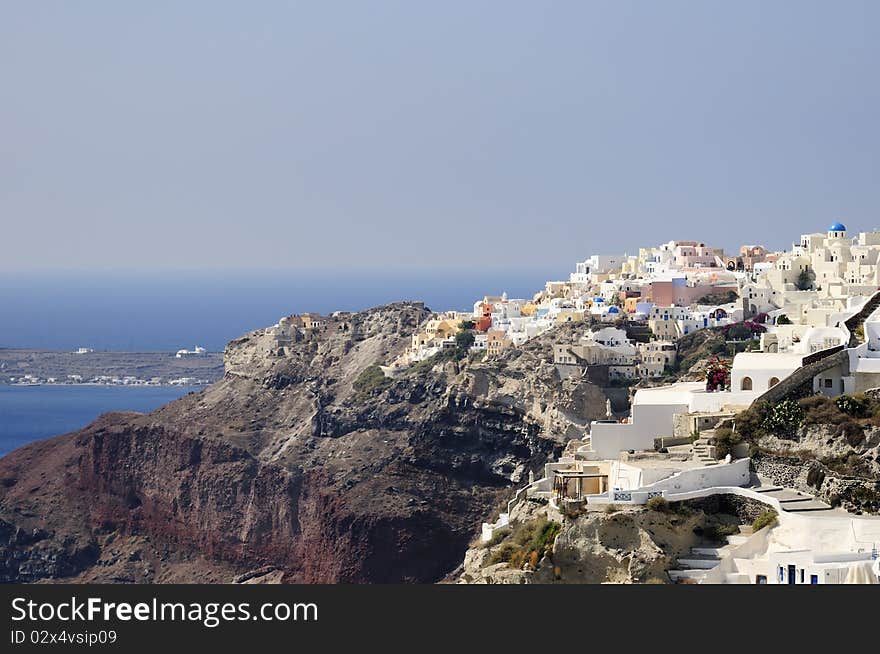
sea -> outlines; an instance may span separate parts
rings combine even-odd
[[[74,431],[88,424],[103,413],[122,410],[148,412],[199,388],[182,386],[130,387],[115,386],[57,385],[19,386],[0,385],[0,458],[15,449],[33,441]]]
[[[546,280],[568,279],[567,268],[524,266],[508,268],[459,267],[451,270],[426,267],[417,269],[302,269],[225,271],[209,270],[148,271],[88,270],[0,273],[0,347],[66,350],[86,347],[101,351],[169,352],[201,346],[213,352],[221,352],[228,341],[251,330],[273,324],[284,315],[307,312],[328,313],[338,310],[354,311],[400,300],[422,301],[432,310],[470,310],[482,296],[507,293],[509,297],[529,297],[544,288]],[[150,411],[192,390],[180,387],[0,386],[0,457],[31,441],[79,429],[109,410]]]

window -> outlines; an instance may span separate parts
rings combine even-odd
[[[783,566],[779,566],[778,571],[779,582],[782,583],[784,580],[784,570]]]
[[[742,379],[741,384],[741,390],[752,390],[752,379],[747,376]]]
[[[773,387],[774,386],[779,383],[779,379],[776,377],[772,377],[769,381],[768,385],[768,389]]]
[[[800,583],[804,583],[805,575],[805,573],[804,569],[800,569]]]
[[[832,388],[833,383],[833,379],[828,378],[823,380],[824,382],[824,387],[827,388]]]
[[[764,575],[756,575],[756,579],[755,583],[759,585],[766,585],[767,583],[767,577]]]
[[[813,585],[818,585],[818,575],[812,574],[814,575],[810,575],[810,584]]]

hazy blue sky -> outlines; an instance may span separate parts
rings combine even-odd
[[[852,231],[880,226],[880,38],[880,2],[622,2],[462,2],[186,2],[151,0],[147,2],[2,2],[0,12],[0,268],[340,266],[540,266],[581,259],[595,251],[619,251],[674,238],[702,238],[728,247],[758,240],[777,248],[840,217]]]

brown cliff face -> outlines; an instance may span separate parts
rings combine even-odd
[[[554,335],[548,335],[494,361],[467,365],[448,362],[398,375],[370,390],[353,384],[366,367],[393,360],[428,314],[419,304],[396,304],[330,320],[318,330],[281,344],[271,330],[259,330],[229,344],[225,358],[226,378],[198,394],[191,394],[150,414],[108,414],[79,432],[29,445],[0,460],[0,581],[49,580],[145,582],[227,581],[264,576],[291,582],[428,582],[440,579],[460,562],[481,521],[527,476],[587,420],[604,415],[605,395],[586,381],[560,380],[549,360]]]

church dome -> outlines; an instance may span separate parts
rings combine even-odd
[[[829,232],[845,232],[846,228],[843,224],[839,222],[835,222],[827,228]]]

